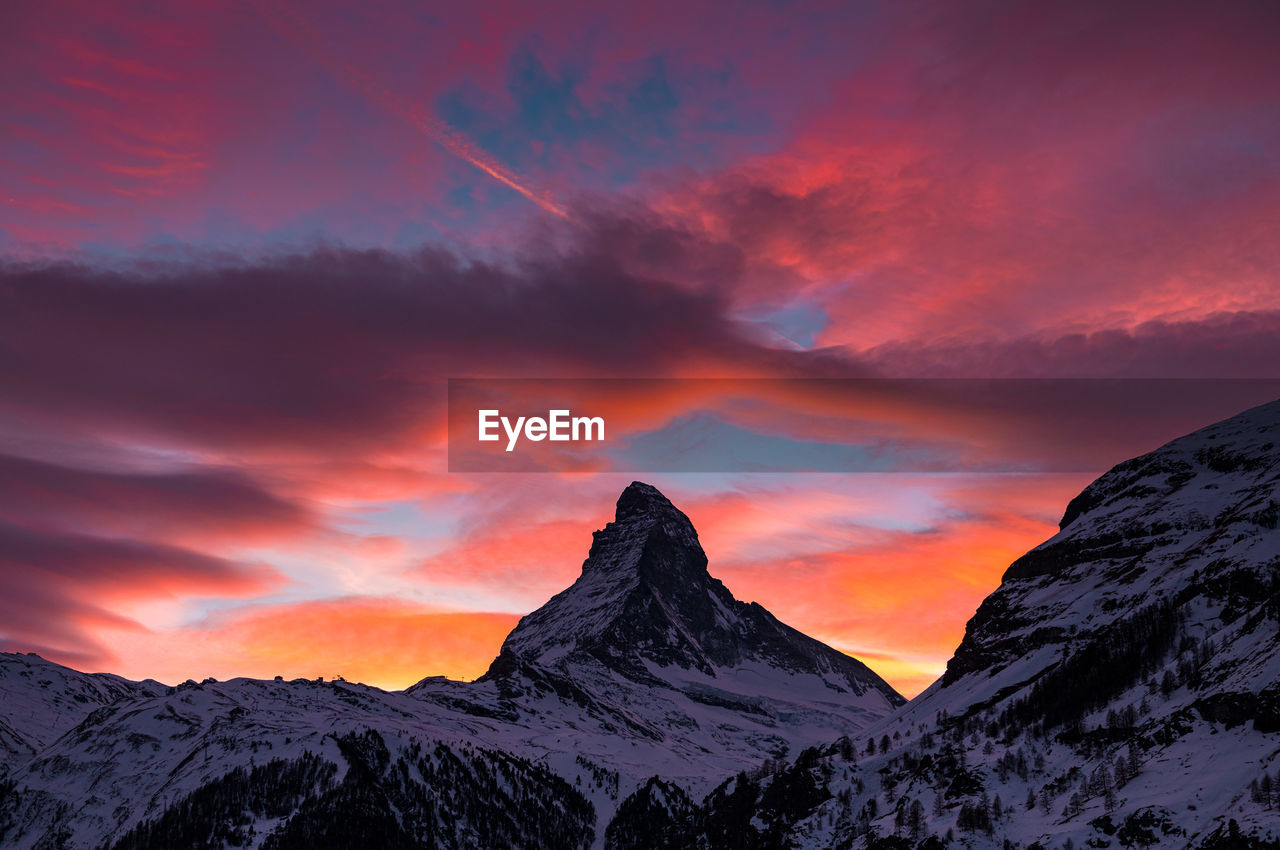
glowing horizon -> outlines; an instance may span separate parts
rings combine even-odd
[[[445,408],[449,378],[821,379],[826,378],[1280,378],[1280,149],[1272,10],[1244,3],[1211,9],[1099,3],[1050,6],[860,3],[740,7],[717,0],[592,8],[560,2],[430,10],[396,2],[248,7],[57,0],[10,9],[0,59],[7,130],[0,138],[0,563],[0,648],[134,677],[337,676],[400,687],[424,675],[482,673],[512,622],[569,584],[628,476],[594,458],[547,474],[449,473]],[[1149,417],[1129,398],[1051,404],[1038,414],[910,397],[831,397],[782,386],[744,403],[681,381],[643,401],[601,389],[594,399],[619,438],[696,449],[707,415],[767,459],[803,457],[813,444],[883,448],[885,432],[974,463],[1028,464],[1040,474],[852,475],[663,472],[647,477],[694,520],[717,578],[796,628],[863,659],[907,695],[941,672],[974,609],[1014,558],[1051,535],[1068,501],[1107,466],[1228,412],[1187,397],[1176,417]]]

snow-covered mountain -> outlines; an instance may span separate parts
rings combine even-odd
[[[596,534],[578,581],[517,624],[482,682],[493,682],[514,700],[534,682],[547,677],[569,682],[617,716],[632,717],[649,737],[672,738],[690,717],[697,718],[701,732],[723,725],[716,738],[748,740],[756,755],[793,749],[817,729],[855,731],[890,713],[905,701],[866,665],[783,624],[760,605],[740,602],[707,571],[707,561],[690,520],[652,486],[633,482],[618,499],[615,521]],[[707,746],[695,737],[688,743],[699,748]],[[643,713],[627,707],[645,705]]]
[[[110,674],[86,674],[48,662],[33,654],[0,653],[0,693],[4,697],[0,704],[0,777],[30,758],[80,722],[94,710],[117,702],[159,695],[166,687],[155,681],[135,682]]]
[[[621,495],[615,521],[598,533],[577,583],[519,622],[486,675],[472,684],[430,678],[398,694],[341,682],[235,681],[122,692],[53,741],[31,730],[31,689],[46,679],[66,693],[81,675],[29,657],[5,659],[52,675],[0,676],[6,723],[36,754],[17,758],[0,787],[0,843],[7,847],[153,848],[250,846],[285,850],[310,847],[905,848],[1015,848],[1139,847],[1280,849],[1280,413],[1277,401],[1199,431],[1110,470],[1068,505],[1059,533],[1015,562],[973,617],[944,677],[907,705],[867,668],[783,625],[758,606],[739,603],[710,574],[690,521],[653,488],[635,483]]]
[[[971,620],[944,676],[899,712],[853,740],[806,752],[788,765],[733,779],[695,807],[669,789],[643,789],[621,806],[618,820],[648,824],[672,846],[803,847],[937,847],[952,843],[972,847],[1280,847],[1280,421],[1280,401],[1213,425],[1111,469],[1068,504],[1059,533],[1014,562]],[[748,822],[733,814],[744,810],[754,813]],[[654,846],[640,840],[615,846]]]
[[[667,686],[690,677],[672,671],[690,671],[713,683],[737,671],[766,671],[786,671],[790,680],[811,676],[841,704],[863,701],[875,712],[903,703],[902,697],[863,664],[783,624],[757,603],[742,603],[707,572],[707,560],[690,520],[654,487],[636,481],[618,499],[615,521],[597,533],[579,579],[541,608],[522,619],[504,643],[498,666],[508,663],[502,656],[515,656],[542,666],[582,676],[607,671],[632,681]],[[847,695],[866,698],[859,701],[844,700]]]
[[[31,743],[0,785],[0,842],[6,847],[128,848],[194,846],[566,847],[600,845],[618,802],[655,774],[695,798],[736,772],[869,727],[902,704],[902,697],[861,663],[789,628],[758,605],[739,602],[707,572],[707,561],[688,518],[649,485],[634,483],[622,493],[614,521],[597,533],[579,581],[518,624],[486,675],[472,684],[431,677],[398,694],[345,682],[237,680],[165,687],[104,678],[102,698],[56,727],[42,725],[41,711],[8,707],[65,702],[84,676],[30,656],[4,656],[5,663],[36,669],[34,675],[0,678],[6,718],[17,741]]]

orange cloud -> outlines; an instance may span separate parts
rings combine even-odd
[[[983,597],[996,587],[1008,563],[1052,534],[1066,502],[1088,482],[1088,475],[1015,475],[929,476],[903,475],[777,476],[703,494],[686,479],[653,479],[693,521],[709,559],[709,568],[739,599],[759,601],[785,622],[863,660],[903,692],[912,695],[935,679],[963,634],[964,625]],[[601,509],[617,491],[607,478],[504,476],[471,494],[474,522],[454,544],[422,565],[420,575],[433,583],[474,588],[478,597],[501,598],[532,609],[576,578],[592,531],[610,518]]]
[[[843,525],[830,513],[836,502],[812,494],[759,496],[747,505],[736,502],[692,506],[691,515],[706,527],[702,535],[711,563],[710,569],[741,599],[759,601],[785,622],[865,661],[906,695],[914,695],[938,676],[963,635],[964,625],[1013,560],[1054,533],[1063,504],[1084,484],[1084,476],[976,476],[945,485],[911,476],[866,476],[884,501],[894,502],[915,496],[940,500],[926,509],[929,524],[919,530],[894,530],[856,521],[857,498],[849,500],[851,514]],[[779,538],[771,544],[767,534],[746,546],[736,545],[734,527],[747,527],[766,506],[770,519],[765,527]],[[752,558],[751,548],[768,552],[791,548],[795,553]],[[732,552],[729,559],[716,557],[727,544]],[[871,513],[869,490],[861,510]],[[824,539],[805,541],[804,535],[821,533]]]
[[[1004,568],[1019,555],[1052,534],[1064,504],[1086,483],[1087,476],[966,476],[780,476],[702,494],[685,479],[655,480],[696,523],[712,570],[740,599],[760,601],[787,623],[865,661],[907,695],[917,692],[939,675],[978,602],[997,585]],[[93,625],[94,638],[123,662],[123,673],[171,681],[208,676],[341,676],[386,687],[402,687],[432,673],[471,679],[483,672],[519,615],[460,610],[376,597],[346,598],[235,609],[194,625],[147,631],[130,622],[104,621]],[[576,578],[593,531],[609,519],[607,507],[620,485],[609,476],[490,476],[444,499],[469,522],[451,538],[453,544],[420,565],[416,574],[434,586],[474,591],[475,598],[530,611]],[[397,538],[376,538],[367,545],[396,547]]]
[[[110,637],[111,646],[125,662],[122,672],[135,678],[150,677],[169,682],[212,676],[223,679],[238,676],[266,678],[281,674],[287,678],[341,677],[389,689],[400,689],[432,674],[472,680],[485,671],[519,617],[511,614],[446,611],[413,602],[376,598],[347,598],[254,608],[236,612],[196,626],[155,633],[119,632]]]
[[[444,551],[426,560],[417,571],[421,576],[437,584],[485,588],[485,594],[509,602],[514,597],[528,600],[535,605],[572,583],[576,579],[591,543],[591,531],[600,526],[590,520],[556,519],[540,522],[492,522],[468,534]]]
[[[268,565],[230,560],[171,545],[65,532],[36,530],[0,521],[0,571],[5,577],[5,593],[0,596],[0,646],[7,650],[39,652],[52,660],[64,663],[104,663],[115,661],[103,633],[107,628],[137,635],[144,627],[130,612],[144,605],[169,605],[180,599],[194,597],[253,598],[280,588],[284,577]]]

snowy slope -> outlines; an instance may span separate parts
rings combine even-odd
[[[943,677],[899,712],[847,744],[816,751],[768,775],[730,783],[686,821],[686,842],[698,837],[714,846],[892,846],[933,846],[950,841],[972,847],[1265,846],[1280,836],[1280,536],[1280,401],[1248,411],[1113,468],[1069,504],[1059,533],[1010,565],[999,588],[981,604]],[[757,828],[728,842],[719,823],[748,798]],[[789,788],[786,805],[768,790],[781,784]]]
[[[902,699],[864,665],[780,623],[760,606],[741,603],[706,572],[706,560],[688,519],[651,486],[633,483],[619,499],[616,521],[597,533],[580,581],[519,623],[486,675],[473,684],[430,678],[398,694],[343,682],[237,680],[126,690],[58,739],[42,738],[0,791],[0,839],[6,847],[37,847],[58,837],[66,847],[162,847],[182,840],[191,823],[210,817],[209,830],[224,829],[224,843],[271,847],[303,846],[345,812],[379,813],[365,828],[389,843],[416,847],[426,834],[441,846],[498,846],[548,817],[535,802],[552,799],[565,820],[554,828],[565,841],[600,844],[617,802],[657,773],[699,796],[736,772],[867,727],[900,706]],[[472,783],[486,795],[503,792],[527,818],[519,828],[486,810],[458,815],[478,802],[465,795],[442,803],[444,775],[453,789]]]
[[[197,832],[209,846],[250,846],[276,850],[317,846],[706,848],[1075,847],[1280,848],[1280,402],[1246,412],[1115,467],[1070,502],[1058,534],[1015,562],[976,613],[943,678],[907,705],[865,667],[780,624],[760,606],[740,604],[711,576],[689,520],[650,486],[634,484],[623,493],[614,522],[597,533],[579,581],[518,624],[486,675],[472,684],[429,678],[399,694],[345,683],[232,681],[119,698],[39,750],[0,784],[0,842],[7,846],[150,848],[186,846]]]
[[[155,695],[164,692],[164,686],[154,681],[133,682],[112,674],[85,674],[47,661],[33,654],[0,653],[0,776],[26,760],[83,720],[94,710],[121,700]]]

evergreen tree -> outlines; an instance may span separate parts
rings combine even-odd
[[[908,818],[909,836],[910,840],[917,843],[923,839],[925,831],[925,814],[923,804],[917,799],[912,801]]]
[[[1083,811],[1083,800],[1079,792],[1073,792],[1066,805],[1064,812],[1064,816],[1069,819],[1079,816]]]

